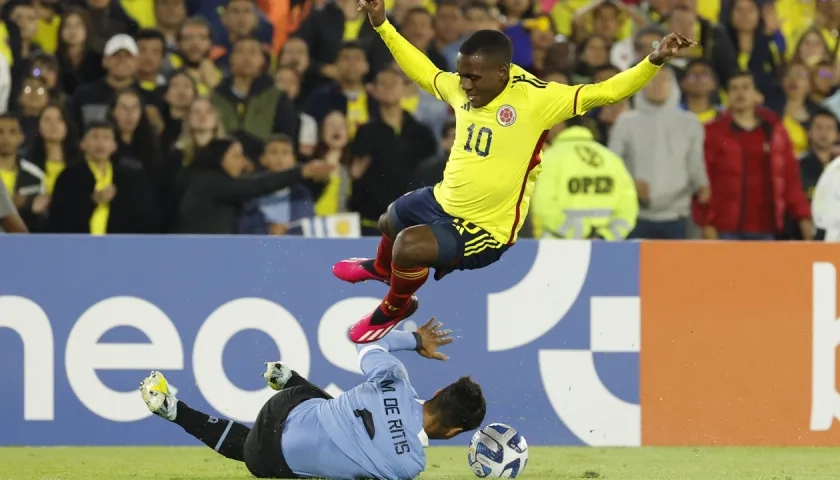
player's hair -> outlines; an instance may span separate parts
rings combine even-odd
[[[444,428],[454,428],[459,427],[466,431],[477,429],[483,421],[486,413],[486,403],[480,385],[467,376],[460,378],[440,391],[437,395],[427,402],[436,418]]]
[[[493,30],[479,30],[466,39],[459,49],[460,54],[465,56],[482,55],[499,65],[509,65],[512,61],[513,46],[511,41],[504,33]]]
[[[165,50],[166,44],[166,40],[162,32],[156,29],[142,29],[137,33],[136,37],[136,41],[139,42],[143,40],[157,40],[161,42]]]
[[[733,81],[739,78],[749,78],[753,83],[755,82],[754,75],[750,71],[746,70],[739,70],[729,78],[726,85],[726,89],[729,90]]]

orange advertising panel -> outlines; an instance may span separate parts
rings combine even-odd
[[[791,445],[840,446],[840,396],[837,392],[837,347],[840,342],[840,324],[837,320],[837,271],[840,267],[840,244],[651,242],[641,246],[641,278],[640,285],[642,329],[640,368],[640,392],[643,445]]]

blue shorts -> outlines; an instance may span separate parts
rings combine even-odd
[[[388,207],[388,220],[391,227],[397,232],[409,227],[420,225],[428,225],[433,231],[438,241],[439,255],[439,264],[435,266],[438,271],[436,279],[453,270],[467,270],[483,268],[499,260],[509,246],[498,241],[487,231],[469,221],[451,216],[445,212],[434,196],[432,187],[425,187],[403,195]]]

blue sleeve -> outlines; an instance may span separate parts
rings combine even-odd
[[[368,380],[375,378],[383,373],[396,370],[404,372],[407,377],[404,366],[391,352],[403,350],[415,350],[418,345],[418,338],[415,333],[392,330],[388,335],[373,343],[357,345],[357,351],[359,355],[360,368]]]

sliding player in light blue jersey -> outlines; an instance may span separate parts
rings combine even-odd
[[[468,377],[464,377],[436,392],[430,400],[422,401],[410,383],[405,366],[391,353],[400,350],[414,350],[422,356],[438,360],[448,359],[437,348],[453,341],[449,330],[441,330],[442,325],[433,318],[415,332],[392,331],[377,342],[356,346],[366,381],[336,398],[307,381],[283,362],[269,362],[263,375],[270,387],[278,391],[261,409],[252,428],[230,420],[215,418],[191,408],[170,394],[166,380],[160,372],[153,372],[140,386],[142,398],[153,413],[173,422],[227,458],[244,462],[251,473],[258,478],[307,478],[350,479],[369,478],[401,480],[416,478],[426,467],[425,447],[430,439],[447,439],[479,427],[485,417],[486,403],[480,386]]]

